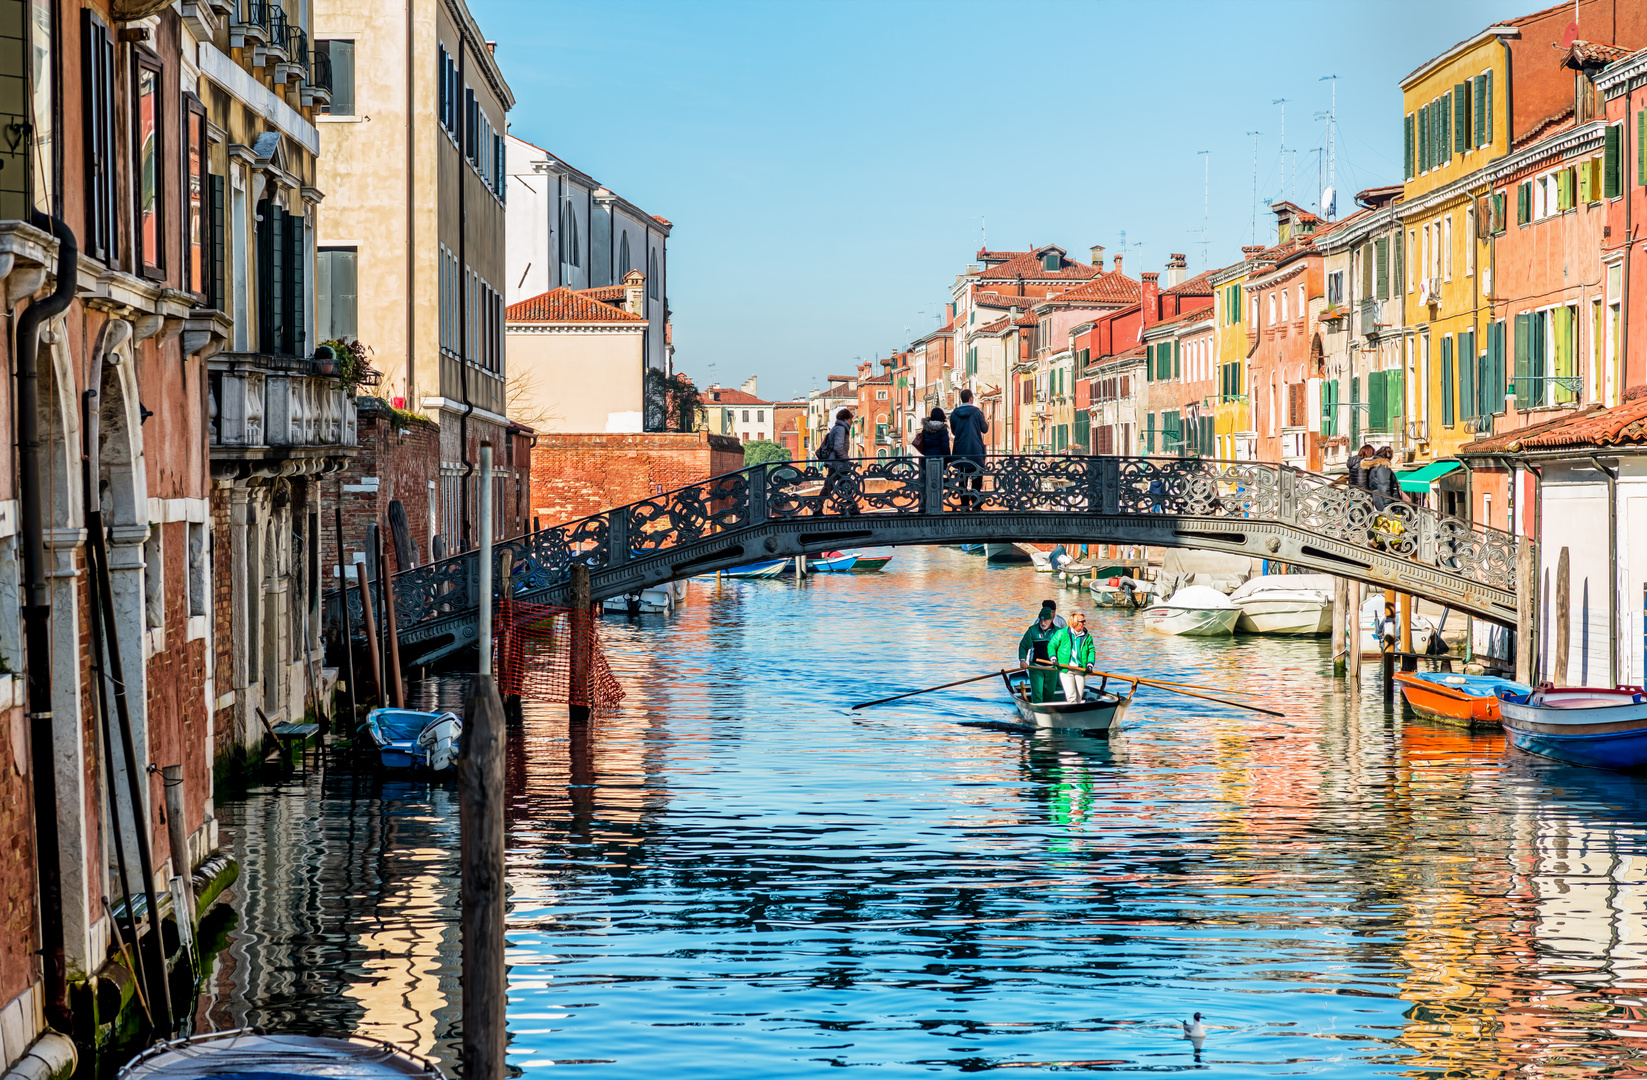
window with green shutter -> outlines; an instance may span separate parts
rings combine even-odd
[[[1155,346],[1146,346],[1146,361],[1145,365],[1146,381],[1154,381],[1155,361]]]
[[[1147,414],[1147,424],[1145,432],[1145,454],[1154,454],[1155,450],[1155,427],[1156,415],[1153,411]]]
[[[1438,163],[1444,164],[1450,159],[1451,151],[1452,105],[1452,95],[1450,91],[1439,99],[1439,116]]]
[[[1381,300],[1389,298],[1389,242],[1387,238],[1382,238],[1375,241],[1373,246],[1375,253],[1374,261],[1376,276],[1376,297]]]
[[[1473,330],[1459,333],[1457,340],[1457,357],[1459,414],[1461,418],[1471,418],[1479,414],[1475,402],[1475,392],[1477,364],[1474,342],[1475,336]]]
[[[1083,449],[1088,449],[1090,440],[1090,415],[1083,410],[1077,412],[1074,418],[1073,445]]]
[[[1518,407],[1525,408],[1530,403],[1531,397],[1530,375],[1531,353],[1530,341],[1532,333],[1532,317],[1529,313],[1515,315],[1514,372],[1514,381],[1513,392],[1517,399]]]
[[[1415,178],[1415,146],[1414,115],[1409,113],[1403,120],[1405,177],[1409,180]]]
[[[1622,124],[1611,124],[1606,129],[1605,136],[1603,166],[1603,192],[1605,198],[1613,198],[1621,194],[1621,179],[1620,160]]]
[[[1173,343],[1172,376],[1175,380],[1181,377],[1181,343],[1175,340]]]
[[[1416,115],[1418,171],[1420,175],[1427,171],[1429,167],[1429,109],[1427,105],[1420,107]]]
[[[1506,229],[1505,204],[1506,198],[1503,193],[1494,193],[1492,197],[1491,230],[1494,234],[1502,234]]]
[[[1403,241],[1404,237],[1404,231],[1398,228],[1393,235],[1394,244],[1393,275],[1395,282],[1395,291],[1399,293],[1405,280],[1404,253]]]
[[[1386,371],[1386,410],[1390,425],[1389,430],[1395,430],[1398,425],[1394,422],[1403,415],[1404,404],[1404,371],[1400,369]]]
[[[1452,147],[1455,153],[1463,154],[1469,147],[1469,89],[1466,83],[1455,84],[1453,95],[1453,136]]]
[[[1375,372],[1368,375],[1368,411],[1369,431],[1382,432],[1388,430],[1388,417],[1386,407],[1386,391],[1387,381],[1383,372]]]
[[[1440,394],[1441,398],[1441,426],[1449,427],[1453,426],[1455,413],[1454,402],[1454,386],[1455,380],[1454,365],[1453,338],[1447,337],[1441,340]]]
[[[1637,130],[1638,184],[1647,186],[1647,108],[1637,112]]]
[[[1494,137],[1493,116],[1493,73],[1490,69],[1478,77],[1481,104],[1478,113],[1478,128],[1480,133],[1477,141],[1478,145],[1486,145],[1491,143]]]
[[[1529,224],[1531,217],[1532,193],[1530,180],[1517,186],[1518,212],[1517,221],[1519,225]]]

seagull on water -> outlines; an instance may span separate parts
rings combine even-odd
[[[1206,1032],[1202,1022],[1202,1013],[1195,1012],[1191,1021],[1182,1021],[1183,1037],[1188,1039],[1200,1040],[1205,1038]]]

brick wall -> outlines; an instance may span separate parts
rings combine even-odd
[[[347,471],[327,477],[322,482],[322,574],[327,588],[335,586],[334,567],[338,565],[335,508],[342,510],[343,544],[346,553],[364,550],[367,527],[375,521],[383,528],[386,557],[391,569],[398,569],[392,540],[386,531],[389,502],[397,498],[402,502],[420,564],[430,559],[429,510],[431,492],[427,484],[440,476],[440,430],[432,421],[399,419],[367,398],[359,401],[358,452]]]
[[[540,434],[531,455],[530,513],[546,526],[580,518],[743,468],[742,444],[734,438],[702,432],[684,433],[615,434]]]

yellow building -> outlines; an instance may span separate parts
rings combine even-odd
[[[1250,351],[1247,308],[1243,301],[1245,284],[1251,271],[1253,257],[1265,249],[1261,246],[1243,247],[1244,260],[1212,274],[1210,278],[1214,293],[1214,349],[1219,372],[1218,393],[1212,402],[1216,458],[1231,460],[1251,460],[1256,453],[1256,432],[1252,425],[1247,358]]]
[[[1490,245],[1482,239],[1491,229],[1490,180],[1484,167],[1509,151],[1508,95],[1509,39],[1517,33],[1512,27],[1494,25],[1421,66],[1403,80],[1405,190],[1398,210],[1404,234],[1397,263],[1406,322],[1402,371],[1404,429],[1396,433],[1395,446],[1410,461],[1447,457],[1474,435],[1459,407],[1460,372],[1474,370],[1482,353],[1502,348],[1502,338],[1492,326]]]

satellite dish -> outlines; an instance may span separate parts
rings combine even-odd
[[[1331,220],[1336,214],[1336,189],[1330,185],[1323,190],[1320,202],[1323,215]]]

